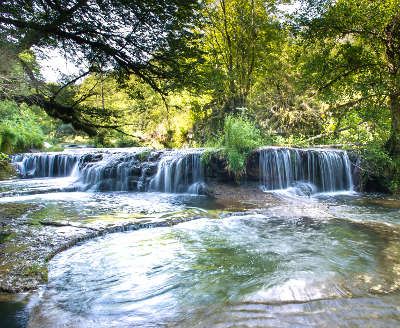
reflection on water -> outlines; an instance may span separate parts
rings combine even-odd
[[[25,303],[17,301],[4,301],[0,300],[0,327],[15,328],[23,328],[27,326],[28,322],[28,317],[27,309]]]
[[[139,192],[135,193],[113,192],[107,193],[91,192],[57,192],[51,193],[16,196],[0,198],[0,206],[24,202],[34,205],[39,205],[39,208],[29,213],[29,218],[36,219],[66,220],[71,221],[78,221],[84,223],[90,222],[94,220],[127,219],[145,214],[166,213],[180,211],[193,207],[202,208],[208,210],[222,210],[223,206],[218,204],[204,196],[177,194],[155,193],[143,193]]]
[[[5,197],[26,195],[44,193],[66,190],[74,190],[72,183],[77,179],[73,177],[66,177],[64,178],[51,178],[29,179],[21,179],[0,181],[0,198]]]
[[[346,194],[333,196],[321,194],[318,198],[318,201],[322,202],[327,205],[329,213],[337,217],[342,218],[350,219],[361,222],[369,221],[374,222],[380,222],[390,224],[400,224],[400,201],[396,199],[386,198],[381,195],[367,194],[346,195]]]
[[[385,296],[379,298],[371,297],[330,299],[324,300],[316,300],[300,303],[290,303],[274,304],[258,302],[257,303],[247,302],[213,307],[205,311],[194,318],[176,326],[180,328],[187,327],[202,328],[207,327],[222,328],[255,327],[259,328],[268,327],[277,327],[281,328],[292,327],[300,328],[321,327],[327,328],[348,327],[361,327],[365,328],[388,327],[394,328],[399,326],[400,315],[399,310],[400,301],[398,296]]]

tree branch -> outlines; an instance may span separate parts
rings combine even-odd
[[[88,70],[80,75],[74,79],[70,81],[65,84],[54,93],[51,98],[54,99],[55,99],[60,92],[67,87],[72,84],[73,84],[90,73],[92,71]]]

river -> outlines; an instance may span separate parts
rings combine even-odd
[[[3,196],[0,200],[0,207],[17,202],[40,205],[30,216],[38,218],[53,218],[83,223],[136,218],[139,214],[147,220],[161,220],[167,217],[182,216],[196,218],[176,225],[115,232],[84,241],[54,256],[48,263],[49,271],[48,282],[20,302],[0,301],[0,317],[12,327],[239,327],[400,327],[400,201],[383,195],[355,193],[350,183],[340,185],[342,190],[314,192],[310,195],[293,191],[291,186],[285,186],[284,190],[262,190],[270,195],[271,201],[264,203],[227,203],[215,198],[189,193],[177,193],[155,191],[104,191],[70,188],[77,180],[72,177],[22,179],[0,183]],[[348,179],[349,175],[342,173],[343,179]],[[174,186],[167,191],[178,191]],[[302,180],[307,180],[303,173]]]

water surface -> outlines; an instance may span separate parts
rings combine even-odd
[[[312,197],[302,197],[288,193],[275,193],[276,201],[257,208],[238,204],[229,208],[215,200],[200,196],[184,194],[120,192],[75,192],[67,188],[71,182],[68,178],[19,180],[0,183],[0,206],[5,207],[17,203],[37,204],[29,215],[32,220],[66,220],[87,223],[101,221],[139,218],[144,216],[151,219],[184,215],[194,216],[196,220],[174,226],[115,233],[84,242],[55,256],[49,263],[49,283],[32,296],[28,307],[21,303],[0,302],[1,324],[9,327],[181,327],[400,327],[400,201],[379,195],[367,195],[352,193],[332,194],[319,194]]]
[[[238,213],[217,219],[204,218],[170,227],[112,234],[83,243],[56,256],[50,263],[49,282],[42,295],[30,322],[30,327],[53,327],[67,323],[73,327],[268,327],[396,327],[400,324],[399,266],[388,253],[398,250],[400,245],[398,236],[385,228],[380,215],[377,221],[362,221],[363,211],[359,211],[358,221],[332,217],[328,215],[319,217],[276,215],[276,208],[254,212]],[[385,210],[379,206],[378,212]]]

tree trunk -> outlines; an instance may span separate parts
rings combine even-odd
[[[391,77],[391,82],[389,85],[390,89],[390,93],[389,97],[390,101],[391,119],[391,134],[389,139],[386,144],[386,147],[392,157],[395,158],[400,159],[400,75],[400,14],[393,16],[390,22],[385,28],[384,34],[385,36],[385,42],[386,54],[388,61],[388,71]]]
[[[400,93],[397,92],[390,95],[390,99],[391,121],[391,134],[389,139],[386,144],[387,149],[392,156],[400,158]]]

